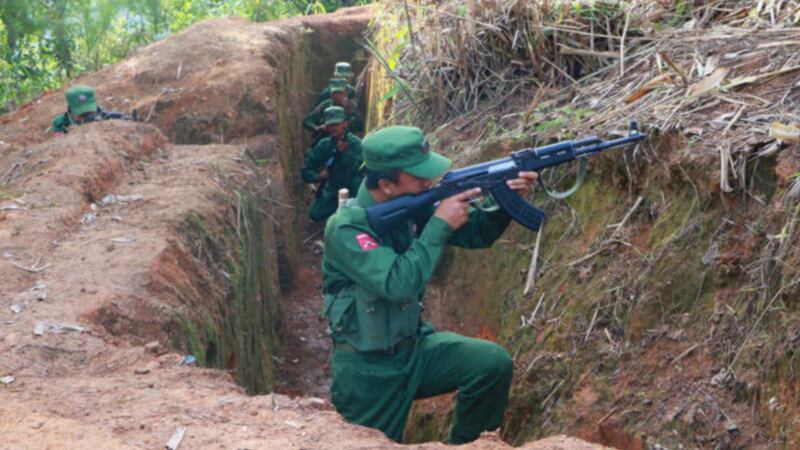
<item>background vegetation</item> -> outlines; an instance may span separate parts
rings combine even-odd
[[[366,3],[371,0],[0,0],[0,113],[5,112],[47,90],[54,88],[84,72],[96,70],[104,65],[117,62],[138,46],[163,38],[206,18],[236,15],[255,21],[267,21],[300,14],[313,14],[330,12],[340,7]]]

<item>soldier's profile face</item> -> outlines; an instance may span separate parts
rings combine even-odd
[[[394,198],[395,197],[406,194],[418,194],[430,188],[432,183],[431,179],[417,177],[402,170],[399,175],[398,182],[396,183],[387,182],[391,184],[391,190]]]

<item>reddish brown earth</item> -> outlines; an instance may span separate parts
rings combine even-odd
[[[317,314],[320,302],[318,260],[313,239],[302,223],[304,194],[294,175],[302,149],[298,122],[308,91],[282,92],[288,86],[318,87],[320,75],[307,73],[297,51],[302,44],[318,50],[342,37],[360,34],[371,14],[363,7],[331,15],[260,25],[233,18],[200,23],[184,33],[143,48],[125,62],[78,80],[96,86],[101,106],[114,110],[137,108],[147,123],[105,122],[78,127],[63,137],[45,132],[52,117],[63,109],[62,92],[52,92],[0,120],[0,376],[14,377],[0,388],[0,448],[162,448],[178,427],[187,427],[180,448],[399,448],[376,431],[344,423],[327,402],[327,340]],[[227,289],[220,269],[202,258],[210,250],[187,238],[183,225],[189,215],[211,218],[209,234],[224,234],[238,220],[235,191],[258,193],[267,190],[272,200],[262,205],[266,217],[275,218],[272,270],[281,273],[284,329],[276,387],[281,394],[249,396],[235,383],[236,371],[180,365],[187,348],[181,343],[181,319],[213,315]],[[600,447],[561,435],[525,446],[532,449],[595,449]],[[493,450],[508,447],[491,434],[468,447]],[[102,204],[106,195],[141,196],[138,200]],[[318,59],[326,72],[339,54]],[[434,443],[411,448],[443,448]]]

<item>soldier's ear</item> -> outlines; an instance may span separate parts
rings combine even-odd
[[[378,179],[378,187],[384,194],[388,196],[392,196],[393,195],[394,183],[388,180],[384,179],[380,179],[379,181]]]

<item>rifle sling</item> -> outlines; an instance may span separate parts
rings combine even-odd
[[[539,183],[547,194],[549,196],[554,199],[563,200],[574,194],[581,186],[586,176],[588,160],[587,158],[579,158],[579,165],[577,177],[572,187],[566,191],[560,192],[554,192],[548,189],[541,176],[538,179]]]

